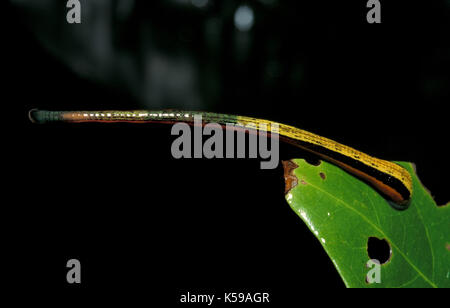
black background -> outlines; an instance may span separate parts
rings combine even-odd
[[[123,90],[79,77],[39,44],[15,10],[4,19],[10,26],[5,33],[6,41],[3,63],[6,86],[4,90],[3,105],[8,112],[6,138],[12,145],[6,153],[12,157],[4,168],[13,168],[8,187],[16,196],[11,206],[15,223],[11,233],[17,234],[18,273],[19,283],[49,292],[66,292],[70,295],[106,295],[112,298],[136,296],[150,302],[163,301],[176,303],[182,291],[217,293],[223,291],[266,291],[271,293],[274,302],[289,301],[301,303],[300,293],[310,289],[331,289],[344,287],[333,265],[318,242],[284,200],[284,184],[281,164],[276,170],[260,170],[258,160],[241,160],[173,159],[170,154],[170,125],[32,125],[26,115],[30,108],[57,110],[133,109],[143,107]],[[415,162],[421,179],[441,203],[448,202],[446,153],[449,52],[447,36],[449,7],[443,2],[417,4],[404,1],[382,2],[383,22],[379,25],[368,25],[365,20],[366,4],[335,1],[331,3],[313,3],[289,4],[270,24],[273,28],[254,30],[257,42],[252,59],[244,67],[227,60],[227,50],[221,57],[222,94],[210,111],[247,115],[271,119],[313,131],[382,158]],[[308,79],[300,90],[281,81],[269,89],[261,86],[257,47],[269,35],[287,36],[281,58],[293,59],[300,48],[307,59]],[[78,258],[82,265],[82,285],[68,285],[65,280],[67,259]],[[281,148],[281,159],[301,157],[305,154],[284,144]],[[437,80],[439,92],[426,92],[428,80]],[[323,33],[332,24],[335,31],[332,39],[323,39]],[[297,10],[303,18],[301,23],[292,22]],[[29,275],[29,264],[33,264],[33,279]]]

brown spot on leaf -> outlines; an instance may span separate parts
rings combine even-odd
[[[286,194],[293,188],[298,185],[298,179],[294,174],[294,170],[299,166],[291,160],[287,160],[289,161],[282,161],[283,166],[284,170],[285,188],[285,194]]]
[[[450,251],[450,243],[446,243],[446,249]]]
[[[303,185],[307,185],[307,183],[303,178],[301,181],[302,186]]]
[[[325,173],[321,172],[319,174],[322,179],[325,180],[326,178],[326,177]]]

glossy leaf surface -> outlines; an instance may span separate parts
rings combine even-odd
[[[450,287],[450,209],[448,205],[439,207],[418,179],[410,163],[399,163],[409,171],[413,178],[414,191],[409,208],[401,211],[395,209],[375,190],[370,186],[335,166],[323,161],[317,166],[300,159],[296,159],[284,164],[287,188],[286,199],[293,210],[299,215],[322,245],[331,259],[347,287]],[[369,264],[368,241],[371,237],[386,241],[389,249],[388,260],[380,266],[379,276],[369,271],[376,268],[374,264]],[[378,276],[380,284],[373,280]]]

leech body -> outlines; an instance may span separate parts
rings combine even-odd
[[[401,209],[406,208],[412,194],[412,178],[406,169],[392,162],[376,158],[324,137],[287,125],[266,120],[248,117],[205,112],[179,111],[166,110],[156,111],[139,110],[133,111],[117,111],[113,110],[101,111],[54,111],[30,110],[30,119],[35,123],[58,122],[69,122],[73,123],[88,122],[99,122],[104,123],[119,122],[142,123],[168,123],[185,122],[193,124],[195,115],[202,115],[203,124],[212,123],[217,123],[221,125],[232,124],[238,127],[278,134],[281,139],[298,147],[313,153],[330,162],[337,165],[357,177],[366,181],[396,204]],[[272,129],[273,123],[278,125],[277,132]]]

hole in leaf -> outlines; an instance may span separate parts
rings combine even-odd
[[[390,260],[392,253],[391,247],[389,243],[384,239],[379,239],[375,237],[369,237],[367,247],[368,254],[370,259],[374,259],[379,260],[380,264],[384,264],[388,262]]]
[[[319,174],[322,179],[325,180],[326,178],[326,177],[325,173],[321,172]]]
[[[305,158],[305,161],[309,164],[315,166],[319,166],[321,164],[321,160],[320,160],[316,158],[309,157]]]

